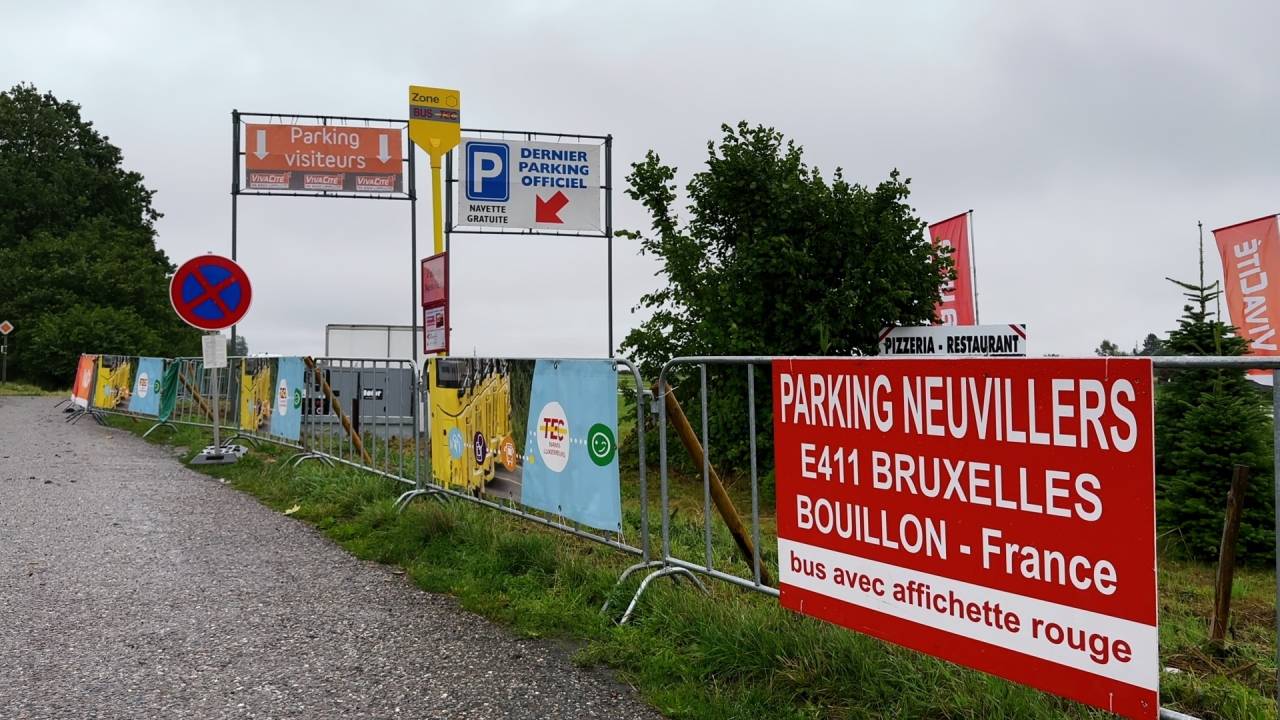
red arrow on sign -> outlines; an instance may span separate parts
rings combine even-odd
[[[541,223],[554,223],[558,224],[564,222],[558,217],[558,212],[569,202],[569,198],[561,191],[557,191],[555,195],[548,200],[544,200],[541,196],[535,196],[536,200],[535,221]]]

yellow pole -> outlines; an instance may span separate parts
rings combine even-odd
[[[444,253],[443,221],[441,165],[441,157],[432,154],[431,159],[431,169],[433,217],[434,254]]]

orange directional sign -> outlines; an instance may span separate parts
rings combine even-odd
[[[379,193],[403,192],[403,138],[401,129],[307,125],[247,124],[245,150],[246,186],[251,189]]]
[[[6,321],[0,322],[0,335],[7,335],[11,333],[14,329],[14,327],[9,321],[5,320]]]

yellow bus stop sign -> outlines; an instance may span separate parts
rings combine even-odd
[[[411,140],[430,156],[431,164],[434,250],[436,254],[444,253],[441,167],[444,156],[459,144],[461,135],[460,118],[460,94],[457,90],[419,86],[409,86],[409,135]]]
[[[416,86],[409,86],[409,133],[411,140],[431,157],[432,167],[439,167],[443,156],[460,143],[460,94],[457,90]]]

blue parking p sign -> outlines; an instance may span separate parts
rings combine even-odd
[[[471,142],[466,145],[465,161],[466,165],[465,195],[468,200],[475,201],[504,202],[509,201],[509,146],[504,143],[491,143]]]

